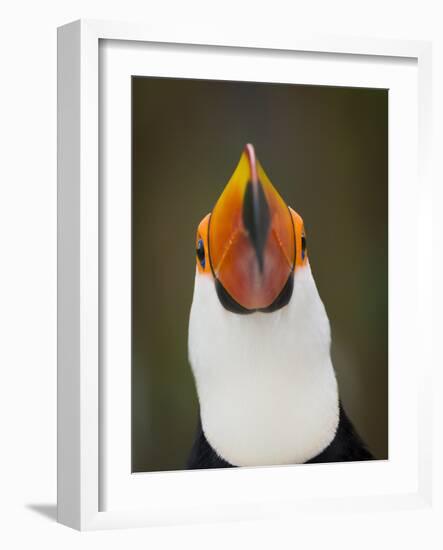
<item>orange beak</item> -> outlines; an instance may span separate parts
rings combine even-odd
[[[217,202],[210,217],[208,239],[211,268],[217,283],[217,289],[228,301],[232,301],[245,313],[260,310],[271,310],[287,291],[289,286],[292,293],[292,275],[295,264],[295,235],[292,217],[286,204],[270,181],[256,157],[253,146],[248,144],[245,148],[238,164],[231,178]]]

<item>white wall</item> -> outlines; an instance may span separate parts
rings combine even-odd
[[[436,142],[441,151],[443,80],[443,26],[437,0],[409,1],[306,0],[302,2],[227,0],[214,4],[201,0],[151,2],[130,0],[18,1],[4,5],[1,13],[0,158],[0,369],[1,466],[0,503],[1,512],[0,545],[4,548],[96,548],[97,544],[120,548],[125,545],[159,548],[212,546],[216,548],[280,548],[286,546],[360,548],[438,548],[437,537],[442,543],[442,527],[437,525],[437,516],[441,511],[415,513],[407,512],[369,517],[314,517],[289,523],[242,524],[79,534],[49,520],[42,512],[54,515],[56,452],[56,169],[56,27],[78,17],[146,21],[170,21],[170,25],[204,26],[211,37],[211,26],[248,33],[248,28],[259,26],[264,34],[286,32],[309,28],[314,32],[402,38],[433,39],[435,48],[434,110]],[[442,251],[442,221],[436,221],[436,238],[438,250]],[[440,260],[436,281],[443,280]],[[443,182],[440,160],[436,177]]]

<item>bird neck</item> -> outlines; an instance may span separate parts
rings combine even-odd
[[[202,425],[207,440],[219,455],[233,465],[262,465],[304,462],[317,455],[332,441],[338,425],[339,407],[337,384],[330,356],[330,333],[329,322],[308,265],[295,271],[293,295],[288,305],[275,312],[240,315],[225,310],[218,300],[212,279],[207,276],[196,276],[189,330],[189,357],[195,378],[200,405]]]

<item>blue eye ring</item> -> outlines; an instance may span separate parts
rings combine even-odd
[[[203,269],[204,267],[205,269],[205,252],[203,240],[200,238],[197,243],[196,253],[197,255],[198,260]]]

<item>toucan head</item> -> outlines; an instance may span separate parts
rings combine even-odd
[[[197,275],[213,278],[220,302],[225,308],[235,313],[272,312],[288,304],[292,294],[294,270],[307,264],[306,237],[302,218],[286,204],[269,179],[255,155],[254,147],[247,143],[235,170],[213,209],[199,224],[196,237],[196,251]]]

